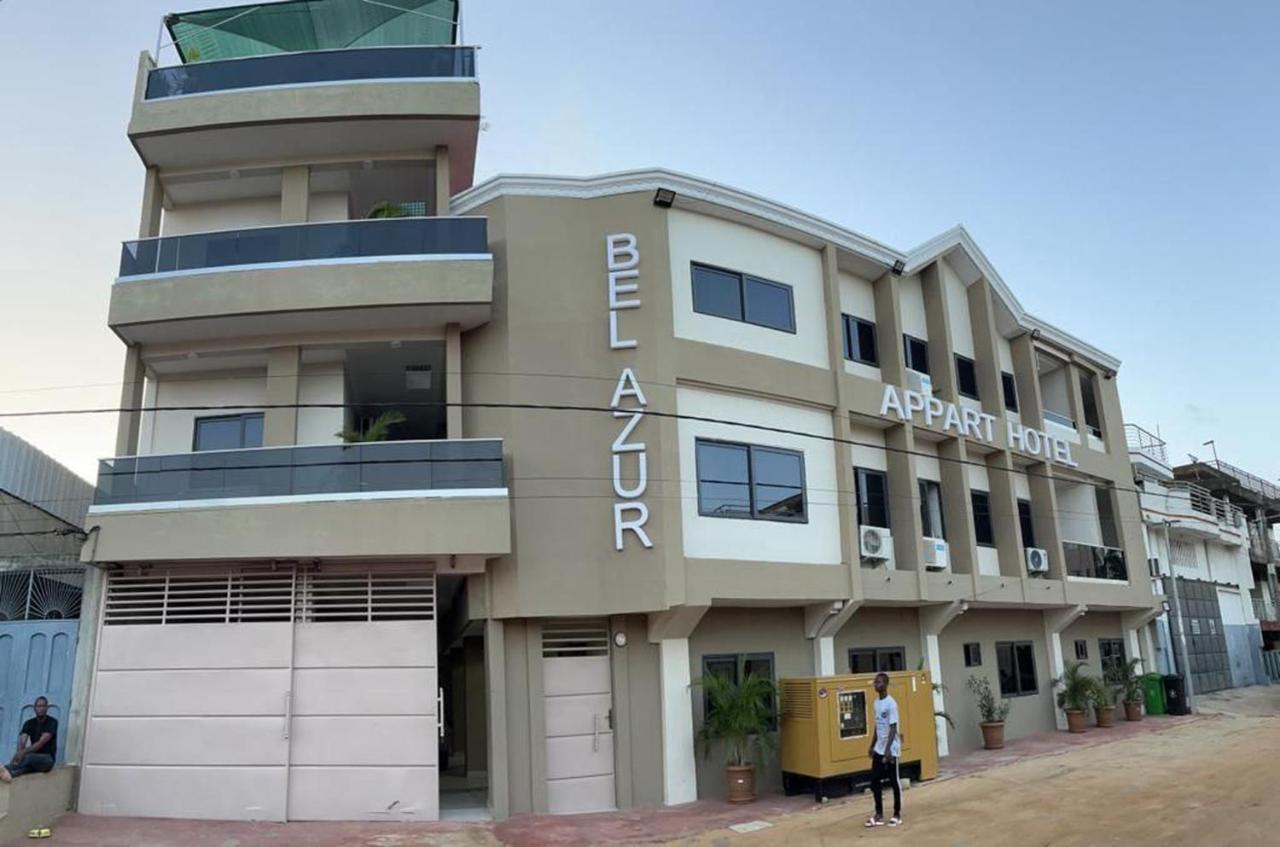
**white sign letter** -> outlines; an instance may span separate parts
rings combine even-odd
[[[638,308],[642,305],[640,299],[622,300],[618,299],[619,294],[629,294],[638,291],[638,283],[620,283],[619,281],[625,279],[635,279],[639,277],[638,270],[628,270],[608,273],[608,304],[610,309],[625,309]]]
[[[631,368],[623,368],[610,403],[611,408],[620,409],[622,398],[629,396],[634,397],[642,408],[647,405],[647,400]]]
[[[652,542],[643,528],[649,517],[647,506],[642,500],[633,502],[614,503],[615,545],[615,549],[621,552],[624,548],[623,533],[627,530],[633,531],[645,548],[652,548]],[[637,512],[639,516],[632,520],[623,520],[623,514],[629,511]]]
[[[901,420],[908,420],[908,414],[904,409],[898,395],[896,388],[892,385],[886,385],[880,409],[880,415],[885,416],[888,411],[893,410]]]
[[[631,488],[625,488],[622,481],[621,462],[621,454],[615,452],[612,456],[612,480],[615,493],[620,497],[628,499],[637,498],[643,495],[647,487],[647,452],[638,452],[638,479],[636,485]]]
[[[607,267],[609,271],[616,271],[627,270],[637,267],[640,259],[637,247],[637,239],[632,233],[606,235],[607,261]]]
[[[618,311],[609,311],[609,324],[610,348],[615,350],[635,348],[639,345],[635,339],[620,339],[619,334]]]

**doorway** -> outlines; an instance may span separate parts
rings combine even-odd
[[[471,620],[469,612],[471,576],[440,576],[439,583],[441,608],[440,655],[440,699],[442,719],[440,735],[440,816],[446,820],[487,820],[491,818],[488,801],[488,714],[484,620]]]

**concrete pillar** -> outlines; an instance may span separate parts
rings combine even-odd
[[[987,462],[991,510],[994,533],[999,559],[1001,575],[1021,578],[1026,576],[1024,557],[1024,544],[1021,535],[1016,493],[1013,483],[1014,465],[1009,451],[1001,450],[988,455]]]
[[[496,820],[505,819],[510,813],[510,789],[508,769],[508,741],[506,703],[506,659],[504,621],[490,617],[485,622],[485,665],[487,689],[487,761],[490,814]]]
[[[946,401],[958,403],[959,399],[950,316],[940,260],[932,263],[923,269],[920,274],[926,317],[930,374],[934,395]]]
[[[1083,396],[1080,384],[1080,370],[1074,362],[1069,362],[1066,367],[1068,387],[1068,395],[1071,416],[1075,423],[1075,427],[1083,444],[1087,444],[1088,429],[1084,420]]]
[[[488,708],[486,695],[484,642],[481,638],[472,637],[464,640],[464,696],[467,716],[465,732],[466,768],[469,784],[474,784],[487,771],[487,749],[488,745],[486,720]]]
[[[837,600],[829,603],[812,604],[804,609],[804,624],[805,636],[811,640],[814,658],[814,676],[830,676],[836,673],[836,660],[834,650],[834,637],[861,605],[859,601],[845,601]]]
[[[1081,605],[1043,611],[1046,644],[1050,667],[1050,675],[1053,680],[1061,679],[1065,671],[1064,655],[1061,640],[1061,633],[1086,612],[1086,607]],[[1067,729],[1065,712],[1057,707],[1056,699],[1058,686],[1054,684],[1051,694],[1054,699],[1055,722],[1059,730]]]
[[[1032,521],[1038,547],[1047,551],[1049,562],[1048,579],[1063,580],[1066,574],[1064,554],[1057,518],[1056,492],[1054,486],[1053,473],[1047,462],[1030,465],[1027,474],[1031,498]]]
[[[873,283],[878,351],[883,383],[905,387],[906,381],[905,355],[903,348],[903,334],[900,299],[900,277],[888,272]]]
[[[435,203],[434,216],[445,216],[449,214],[451,193],[450,182],[450,168],[449,151],[447,146],[437,146],[435,150]]]
[[[297,418],[297,403],[299,398],[300,348],[295,346],[269,349],[268,356],[266,397],[268,406],[280,406],[284,408],[267,408],[264,415],[263,446],[289,446],[296,443]]]
[[[462,362],[460,328],[458,324],[453,323],[446,325],[445,376],[445,402],[449,404],[446,408],[446,438],[457,439],[463,437],[463,408],[458,404],[462,402]]]
[[[115,452],[115,456],[128,456],[137,454],[141,418],[145,383],[145,369],[141,359],[140,346],[131,346],[126,349],[126,354],[121,383],[120,406],[122,410],[118,419]]]
[[[1015,384],[1019,402],[1019,418],[1024,425],[1039,429],[1043,429],[1043,402],[1039,381],[1037,356],[1030,333],[1026,333],[1011,340],[1011,349],[1014,366]]]
[[[922,607],[919,611],[918,616],[922,655],[925,669],[929,671],[931,681],[933,685],[933,704],[935,713],[945,713],[946,705],[939,636],[944,628],[967,609],[967,604],[960,601],[953,601],[948,603]],[[948,725],[945,718],[935,717],[938,757],[949,756]]]
[[[658,641],[660,669],[660,697],[662,716],[663,805],[675,805],[696,801],[697,789],[689,647],[688,638],[667,638]]]
[[[139,230],[139,239],[159,237],[161,229],[163,200],[164,193],[157,166],[147,167],[144,180],[144,189]]]
[[[966,464],[968,457],[964,442],[957,438],[949,438],[938,444],[943,515],[948,543],[952,572],[959,574],[977,574],[976,538],[971,497]]]
[[[82,760],[83,749],[91,685],[94,670],[105,577],[104,571],[95,566],[85,566],[84,571],[84,582],[81,601],[81,616],[79,621],[70,710],[66,722],[65,760],[68,765],[79,765]]]
[[[296,166],[287,166],[282,169],[281,213],[281,224],[306,223],[309,218],[309,188],[310,168],[306,164]]]
[[[990,284],[986,278],[980,278],[966,288],[975,352],[975,366],[983,411],[999,418],[1004,414],[1004,401],[1000,362],[997,344],[998,331],[995,318]]]
[[[812,643],[814,659],[814,676],[833,676],[836,672],[835,667],[834,636],[821,636],[812,639]]]
[[[919,504],[919,492],[914,460],[914,433],[910,424],[899,424],[889,427],[885,432],[887,474],[890,506],[889,511],[894,547],[894,566],[896,570],[920,570],[923,583],[922,550],[923,532]]]

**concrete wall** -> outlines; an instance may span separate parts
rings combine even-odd
[[[845,273],[839,273],[839,292],[841,312],[874,323],[876,318],[874,283],[864,278]],[[878,381],[882,379],[881,367],[845,360],[844,365],[845,372]],[[893,339],[882,339],[877,326],[877,348],[886,343],[893,343]],[[843,339],[840,338],[841,349],[843,352]]]
[[[1119,615],[1115,613],[1104,613],[1090,611],[1066,628],[1061,635],[1064,662],[1075,661],[1074,641],[1081,638],[1087,642],[1088,655],[1086,671],[1090,676],[1101,677],[1103,673],[1098,638],[1119,638],[1124,642],[1125,656],[1126,660],[1136,658],[1131,653],[1131,648],[1123,630]]]
[[[835,669],[837,674],[849,673],[848,651],[853,648],[903,647],[905,656],[905,668],[912,671],[919,666],[922,658],[920,634],[917,609],[913,607],[863,607],[856,611],[845,625],[834,637]]]
[[[1062,540],[1095,546],[1103,543],[1095,490],[1092,485],[1059,482],[1055,485],[1058,510],[1058,520]]]
[[[281,224],[281,201],[279,195],[178,206],[165,212],[162,219],[161,236],[169,236],[276,225]]]

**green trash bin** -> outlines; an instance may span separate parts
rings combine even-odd
[[[1164,679],[1160,674],[1150,673],[1142,676],[1142,682],[1144,693],[1144,703],[1146,714],[1151,715],[1163,715],[1167,714]]]

